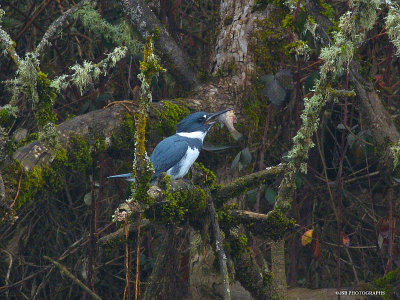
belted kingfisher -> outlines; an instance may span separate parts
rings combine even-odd
[[[188,172],[192,165],[198,157],[203,145],[203,141],[210,128],[213,126],[219,116],[232,109],[228,109],[214,113],[198,112],[191,114],[180,122],[176,127],[177,129],[175,134],[161,141],[154,149],[150,157],[150,160],[153,164],[155,173],[150,181],[154,182],[158,175],[165,171],[173,179],[178,179],[184,177]],[[129,181],[134,181],[130,173],[117,175],[107,177],[110,178],[125,178]]]

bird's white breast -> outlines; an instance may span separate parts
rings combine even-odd
[[[167,174],[171,175],[171,178],[174,179],[181,178],[185,176],[188,172],[193,163],[195,162],[199,155],[200,151],[196,148],[192,148],[188,147],[188,149],[183,157],[177,165],[171,168],[167,171]],[[172,172],[172,170],[177,167],[179,168],[179,171],[176,173],[177,172]]]

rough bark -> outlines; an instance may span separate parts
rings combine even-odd
[[[216,73],[219,71],[223,71],[228,68],[232,69],[233,74],[232,79],[234,84],[240,86],[246,85],[254,70],[254,58],[250,49],[251,36],[253,31],[256,26],[256,21],[266,16],[265,12],[260,11],[256,12],[252,11],[255,1],[233,0],[226,0],[221,1],[219,13],[220,17],[220,26],[215,49],[214,59],[211,66],[211,72]]]

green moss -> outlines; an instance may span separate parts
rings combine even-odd
[[[85,174],[91,171],[93,161],[91,148],[89,142],[88,142],[77,135],[70,135],[70,141],[71,147],[67,154],[69,165],[72,171],[80,173]]]
[[[270,17],[256,21],[256,25],[257,27],[253,34],[253,38],[250,44],[250,48],[254,53],[255,62],[258,68],[257,73],[265,72],[266,69],[270,73],[275,73],[279,70],[280,60],[276,58],[285,55],[285,50],[287,30],[282,25],[282,20],[285,20],[288,10],[278,6]],[[290,17],[288,17],[286,26],[289,26]]]
[[[119,157],[124,154],[125,154],[131,157],[133,156],[135,147],[135,129],[134,120],[132,116],[128,113],[126,113],[123,118],[122,125],[122,129],[121,133],[117,135],[113,135],[111,138],[112,147],[108,151],[109,155],[113,157]]]
[[[11,126],[15,119],[16,118],[5,109],[1,109],[0,112],[0,126],[5,128],[9,128]]]
[[[236,227],[240,224],[239,220],[230,213],[231,210],[239,209],[239,205],[232,203],[225,203],[221,208],[217,209],[217,214],[220,227],[225,231],[229,231],[230,228]]]
[[[216,181],[216,176],[212,171],[208,169],[201,163],[195,163],[193,172],[191,174],[191,180],[196,184],[198,184],[202,186],[206,186],[210,187],[214,186],[214,185]]]
[[[64,149],[58,149],[54,159],[51,166],[44,166],[42,169],[42,175],[44,180],[46,184],[46,190],[53,192],[58,192],[64,188],[65,180],[65,173],[69,166],[68,158],[67,155],[67,151]]]
[[[159,122],[155,126],[157,131],[160,136],[169,136],[175,133],[177,124],[190,113],[188,107],[183,101],[178,104],[170,101],[162,101],[163,109],[159,110],[160,109],[155,109]],[[152,127],[150,123],[150,128]]]
[[[334,11],[333,7],[329,4],[322,0],[318,0],[318,3],[321,9],[320,12],[322,15],[330,19],[331,21],[334,17]]]
[[[57,120],[56,114],[52,112],[52,107],[57,96],[54,88],[50,87],[51,81],[47,78],[47,74],[42,72],[38,72],[37,85],[37,89],[39,100],[35,107],[34,112],[35,110],[35,116],[39,126],[42,127],[50,122],[54,124]]]
[[[373,290],[376,291],[384,291],[385,293],[386,294],[381,297],[386,300],[395,299],[396,299],[395,294],[394,296],[395,286],[397,279],[398,273],[400,272],[400,268],[395,269],[395,270],[388,273],[384,276],[373,281],[372,283],[368,284],[367,289]]]
[[[163,203],[156,204],[155,213],[156,220],[157,220],[163,223],[169,223],[180,224],[187,220],[188,220],[190,224],[196,228],[200,229],[202,220],[205,218],[207,196],[204,190],[198,186],[190,189],[180,188],[172,188],[171,185],[170,176],[166,175],[158,185],[163,189],[163,195],[164,199]]]
[[[248,238],[245,234],[242,234],[235,238],[230,238],[230,252],[232,256],[240,255],[246,251],[249,247],[249,243]]]
[[[21,182],[20,191],[14,207],[16,211],[23,205],[28,202],[34,199],[37,194],[43,190],[45,183],[42,172],[41,168],[35,166],[30,172],[25,172],[21,178]]]
[[[263,279],[265,287],[266,286],[271,286],[273,284],[274,274],[272,271],[265,271],[263,275]]]
[[[278,210],[273,210],[268,220],[255,222],[244,222],[244,225],[252,232],[257,235],[263,236],[271,239],[275,241],[281,239],[285,233],[293,229],[295,225],[295,219],[290,219],[286,217]]]

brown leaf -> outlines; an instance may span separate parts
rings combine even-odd
[[[342,238],[342,242],[343,244],[346,248],[349,247],[350,241],[350,239],[343,231],[341,237]]]
[[[312,249],[313,255],[317,258],[315,259],[319,260],[321,256],[320,244],[318,239],[315,239],[312,244]]]

